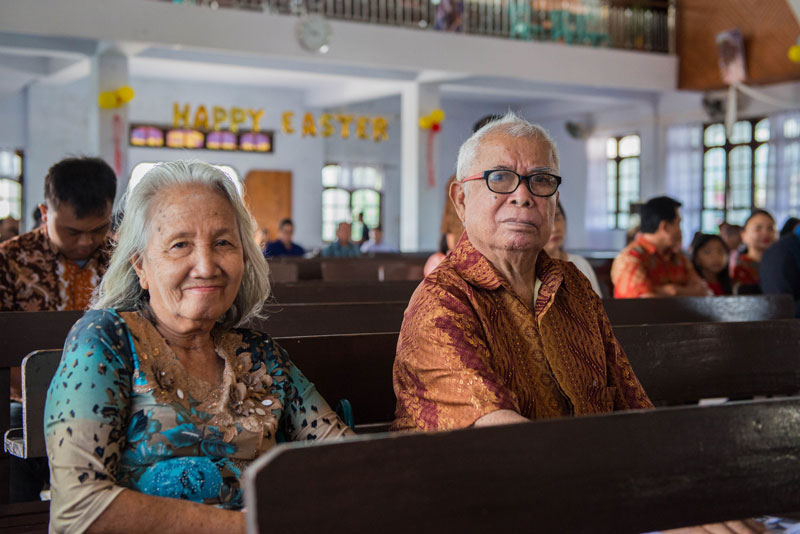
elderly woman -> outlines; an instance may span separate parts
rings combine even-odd
[[[244,532],[244,514],[234,511],[243,507],[239,476],[252,460],[281,441],[319,439],[344,435],[350,432],[283,351],[268,335],[242,328],[260,310],[269,293],[268,267],[253,238],[252,221],[231,181],[220,171],[203,163],[174,162],[153,168],[129,194],[116,250],[90,310],[69,332],[61,363],[49,388],[45,417],[46,437],[52,484],[51,532]]]

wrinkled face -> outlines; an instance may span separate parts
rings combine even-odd
[[[456,182],[451,186],[450,194],[459,217],[463,221],[468,237],[477,250],[490,258],[523,252],[537,253],[547,244],[552,231],[558,193],[548,197],[535,197],[524,182],[511,194],[500,194],[490,191],[482,179],[464,183]],[[505,169],[514,171],[521,175],[528,175],[538,172],[557,173],[551,149],[547,142],[529,138],[518,138],[502,133],[495,133],[484,138],[467,173],[467,177],[477,175],[487,170]]]
[[[278,231],[278,235],[279,239],[285,243],[288,243],[292,241],[294,230],[293,224],[288,223],[281,226]]]
[[[682,231],[681,226],[682,218],[680,208],[676,208],[676,215],[674,221],[663,221],[663,229],[667,238],[669,247],[672,248],[680,247],[682,240]]]
[[[548,251],[556,252],[562,249],[565,240],[566,232],[566,220],[560,209],[556,208],[553,227],[549,241],[546,247]]]
[[[193,330],[200,323],[213,323],[230,308],[239,290],[244,270],[243,248],[233,208],[223,195],[201,186],[180,186],[165,190],[150,214],[148,244],[142,257],[132,260],[142,287],[149,291],[151,308],[159,322],[175,332]]]
[[[747,245],[748,249],[763,252],[776,240],[776,233],[774,221],[769,217],[763,214],[759,214],[750,218],[746,225],[742,234],[742,240]]]
[[[728,254],[721,242],[715,239],[712,239],[696,252],[696,257],[697,263],[701,268],[706,270],[710,273],[715,274],[719,273],[728,267]]]
[[[341,243],[346,243],[350,241],[351,231],[351,224],[343,222],[339,224],[336,234],[337,240]]]
[[[77,218],[73,205],[64,201],[57,208],[46,204],[40,204],[43,222],[47,227],[48,237],[57,250],[68,259],[76,261],[86,260],[102,245],[110,229],[111,223],[112,204],[109,200],[104,210],[96,214],[90,214],[82,218]]]

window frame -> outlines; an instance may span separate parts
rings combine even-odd
[[[736,123],[746,122],[750,124],[750,142],[732,143],[726,130],[723,145],[713,146],[707,146],[705,137],[706,131],[711,126],[720,125],[724,126],[724,122],[709,122],[703,123],[701,134],[702,140],[702,171],[700,192],[701,196],[700,209],[700,230],[705,232],[704,221],[706,212],[717,212],[722,211],[723,215],[722,221],[718,223],[729,222],[729,212],[740,210],[746,210],[751,211],[756,208],[756,198],[757,158],[756,153],[759,148],[767,144],[769,148],[772,138],[760,142],[756,138],[756,126],[764,120],[770,120],[770,128],[772,119],[766,116],[751,118],[739,118]],[[724,173],[724,201],[722,210],[706,206],[706,155],[709,151],[722,148],[725,154]],[[749,207],[734,206],[731,189],[732,183],[730,157],[732,151],[740,147],[746,147],[750,149],[749,183],[750,187],[749,196]],[[767,170],[769,167],[769,153],[767,159]]]
[[[352,164],[335,162],[326,162],[320,171],[320,178],[322,186],[321,198],[324,198],[324,194],[326,190],[341,190],[347,192],[348,196],[348,204],[350,217],[353,218],[353,194],[360,190],[375,191],[379,196],[378,208],[379,212],[378,217],[378,226],[382,226],[384,214],[384,206],[385,198],[383,189],[376,189],[371,187],[357,186],[353,185],[352,180],[346,186],[341,184],[331,185],[327,185],[322,184],[322,173],[325,168],[331,166],[339,166],[342,170],[346,169],[352,176],[352,171],[358,167],[371,167],[380,173],[382,184],[385,180],[385,173],[378,165],[363,163]],[[324,229],[325,222],[324,211],[325,207],[323,203],[322,207],[320,235],[323,243],[332,243],[335,239],[335,231],[333,240],[325,240]],[[356,220],[349,220],[352,225]]]
[[[20,176],[0,175],[0,179],[6,179],[17,182],[20,186],[19,207],[19,222],[27,221],[25,210],[25,179],[25,160],[24,149],[17,149],[7,148],[1,150],[4,152],[13,152],[14,155],[20,158]],[[8,217],[13,217],[12,213],[9,213]]]
[[[620,197],[621,193],[620,182],[620,168],[623,161],[635,158],[639,161],[639,166],[637,179],[638,183],[638,197],[635,202],[641,202],[641,161],[642,147],[641,134],[638,132],[629,132],[623,134],[610,136],[606,138],[606,143],[613,139],[616,144],[616,154],[614,158],[608,157],[607,148],[606,144],[606,173],[608,168],[608,163],[613,161],[615,166],[615,210],[611,212],[606,204],[607,228],[611,230],[627,230],[630,224],[630,217],[635,214],[630,210],[630,203],[625,211],[620,208]],[[636,135],[639,139],[639,151],[637,155],[624,157],[620,155],[620,144],[623,138]],[[628,225],[620,226],[620,214],[628,215]],[[614,226],[608,225],[608,216],[614,216]],[[606,203],[608,199],[606,191]],[[608,180],[607,174],[605,179]]]

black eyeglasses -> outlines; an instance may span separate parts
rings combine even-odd
[[[466,178],[460,181],[464,182],[482,179],[485,180],[487,186],[490,191],[501,194],[510,194],[515,192],[523,179],[527,181],[527,186],[529,190],[534,196],[543,197],[553,196],[562,182],[562,177],[553,174],[540,172],[525,176],[520,175],[514,171],[508,170],[487,170],[481,174]]]

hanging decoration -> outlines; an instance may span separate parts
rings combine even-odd
[[[98,95],[98,106],[102,109],[115,109],[120,107],[129,102],[134,98],[135,94],[134,90],[129,86],[123,86],[113,91],[107,91],[103,92]]]
[[[789,49],[787,54],[790,61],[796,63],[800,63],[800,38],[799,36],[796,44],[792,45]]]
[[[434,140],[436,134],[441,131],[441,123],[445,118],[445,114],[443,110],[436,108],[430,114],[420,117],[419,122],[420,129],[428,130],[426,142],[426,156],[427,162],[428,188],[435,188],[435,177]]]

